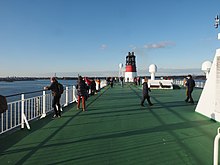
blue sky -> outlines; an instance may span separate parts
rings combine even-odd
[[[168,70],[189,69],[201,68],[202,62],[209,60],[213,60],[215,54],[215,50],[219,47],[220,43],[217,39],[217,34],[219,30],[214,28],[214,18],[220,11],[220,0],[120,0],[0,0],[0,76],[39,76],[57,73],[61,76],[64,75],[74,76],[73,73],[96,73],[113,71],[117,71],[119,63],[125,63],[125,57],[129,51],[134,51],[137,59],[137,66],[138,70],[143,70],[147,73],[149,65],[153,63],[159,68]]]

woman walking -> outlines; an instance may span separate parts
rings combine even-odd
[[[76,87],[78,96],[77,109],[80,109],[80,102],[82,98],[82,108],[84,112],[86,110],[86,106],[85,102],[87,95],[88,97],[87,90],[87,86],[85,82],[81,76],[79,76],[78,81],[78,83]]]

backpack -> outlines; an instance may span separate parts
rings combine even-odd
[[[62,84],[60,83],[58,83],[58,88],[59,94],[63,94],[64,90],[64,88]]]

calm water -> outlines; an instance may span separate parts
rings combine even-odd
[[[7,96],[16,94],[30,92],[42,90],[44,86],[49,86],[50,84],[50,80],[36,80],[34,81],[20,81],[8,82],[0,81],[0,95],[6,96],[8,102],[20,99],[20,95],[11,97],[7,97]],[[76,85],[76,80],[60,80],[58,81],[64,85],[64,87],[72,85]],[[31,97],[39,95],[42,95],[42,92],[38,92],[36,93],[28,94],[24,97]]]
[[[0,95],[6,96],[8,103],[9,102],[17,100],[20,100],[21,95],[19,95],[22,93],[37,91],[42,90],[44,86],[49,86],[50,84],[50,80],[36,80],[34,81],[20,81],[8,82],[0,81]],[[76,85],[76,80],[60,80],[58,81],[64,85],[64,87],[69,86]],[[35,93],[27,94],[26,93],[25,98],[42,95],[42,92],[37,92]],[[13,94],[20,94],[12,97],[7,97],[7,96],[11,95],[15,95]],[[204,80],[194,80],[197,82],[206,81]]]

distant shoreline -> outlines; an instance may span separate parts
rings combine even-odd
[[[51,78],[49,77],[0,77],[0,81],[10,82],[19,81],[28,81],[43,80],[47,80]],[[181,75],[175,76],[175,75],[173,76],[156,76],[157,79],[160,79],[162,77],[165,79],[182,79],[186,78],[186,75]],[[76,80],[79,78],[77,77],[58,77],[58,80]],[[207,78],[203,75],[197,75],[192,77],[195,79],[199,79],[204,80]],[[96,78],[104,79],[107,77],[88,77],[91,78],[97,79]],[[138,76],[141,78],[147,77],[150,78],[150,76]],[[115,77],[114,75],[113,77]]]
[[[10,82],[19,81],[28,81],[43,80],[47,80],[51,78],[49,77],[2,77],[1,76],[0,81]],[[76,77],[61,77],[63,78],[58,77],[59,80],[75,80],[78,78]]]

